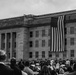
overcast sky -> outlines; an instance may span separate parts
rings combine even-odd
[[[39,15],[43,14],[47,14],[57,12],[69,10],[75,10],[76,8],[76,0],[0,0],[0,19],[9,18],[10,17],[23,16],[24,14],[28,15],[27,14]]]

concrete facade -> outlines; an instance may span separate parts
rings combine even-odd
[[[76,23],[68,23],[67,25],[66,23],[67,32],[66,36],[67,42],[66,48],[67,52],[67,58],[72,59],[70,58],[75,59],[76,57]],[[74,27],[74,33],[72,35],[70,32],[70,28],[73,27]],[[72,57],[70,56],[71,50],[74,50],[74,57]],[[74,45],[71,45],[70,41],[72,41],[69,39],[74,38]]]
[[[19,60],[19,59],[23,59],[23,51],[24,49],[23,49],[23,46],[24,46],[24,28],[13,28],[13,29],[5,29],[0,31],[0,38],[1,38],[1,35],[3,33],[7,34],[8,33],[12,34],[12,32],[16,32],[17,33],[17,37],[16,37],[16,45],[18,46],[16,47],[16,58]],[[10,58],[12,58],[12,41],[11,41],[11,47],[10,47]],[[6,44],[6,40],[5,40],[5,44]],[[0,49],[1,49],[1,45],[0,45]],[[5,51],[6,51],[6,47],[5,47]],[[5,39],[6,39],[6,36]],[[1,39],[0,39],[1,42]],[[12,36],[11,36],[12,37]],[[12,39],[12,38],[11,38]]]
[[[28,41],[33,41],[34,42],[34,46],[31,48],[29,48],[29,51],[33,52],[33,59],[36,59],[35,56],[35,52],[38,51],[39,53],[39,58],[37,58],[37,59],[41,59],[42,57],[42,53],[41,55],[42,51],[45,51],[46,55],[45,53],[45,59],[48,59],[48,51],[50,51],[50,46],[48,46],[48,40],[50,40],[50,35],[48,35],[50,27],[49,25],[47,26],[38,27],[30,28],[29,31],[33,31],[33,37],[28,39],[30,40]],[[39,42],[39,47],[35,47],[35,41],[38,40]],[[45,42],[45,47],[42,47],[42,40],[45,40],[46,44]],[[39,37],[35,37],[36,34],[34,33],[37,31],[39,31]],[[42,35],[42,30],[45,30],[45,36],[43,38]]]
[[[8,58],[8,60],[12,58],[13,56],[12,57],[12,53],[14,50],[13,42],[15,46],[16,43],[16,49],[15,47],[16,53],[16,59],[18,60],[22,59],[26,60],[30,60],[45,59],[54,59],[58,58],[58,59],[62,58],[63,59],[68,59],[66,58],[71,59],[71,58],[75,59],[76,57],[75,53],[76,55],[76,20],[75,16],[76,14],[76,10],[73,11],[69,11],[57,13],[44,15],[34,16],[36,15],[26,15],[19,17],[12,18],[0,20],[0,49],[3,47],[1,47],[2,42],[1,40],[2,40],[1,36],[3,35],[1,34],[5,34],[3,41],[5,41],[2,43],[6,45],[5,46],[4,50],[8,53],[7,50],[8,52],[7,45],[8,44],[7,37],[7,33],[10,33],[11,38],[9,39],[10,43],[10,50],[9,48],[10,54],[10,58]],[[51,18],[54,17],[58,17],[60,16],[64,16],[66,19],[65,18],[66,22],[65,20],[64,25],[67,30],[66,29],[67,34],[64,34],[64,38],[68,39],[67,40],[66,42],[68,43],[65,45],[65,47],[64,51],[61,52],[57,51],[59,52],[55,51],[56,52],[51,51],[51,43],[52,45],[51,41],[52,43],[51,39],[52,35],[51,36],[52,32],[51,27],[52,27],[51,22]],[[12,39],[13,39],[13,32],[17,33],[16,34],[16,39],[15,43]],[[70,34],[70,27],[74,27],[74,34]],[[70,45],[70,38],[74,38],[74,45]],[[33,42],[33,46],[31,47],[29,46],[29,42],[31,41]],[[36,43],[36,39],[39,43],[39,46],[38,47],[34,46],[36,45],[35,41]],[[45,40],[45,45],[43,48],[42,45],[42,40]],[[45,30],[45,36],[42,36],[42,30]],[[36,31],[40,32],[39,33],[39,35],[40,36],[36,37]],[[30,32],[32,31],[33,33],[33,37],[30,37]],[[75,52],[72,55],[75,55],[71,57],[71,51],[72,50]],[[29,53],[32,52],[32,58],[29,57]],[[45,55],[45,57],[42,57],[42,51]],[[36,53],[38,53],[38,57],[36,57]],[[50,56],[49,57],[49,52],[52,55]],[[50,45],[48,45],[49,43],[50,40]],[[50,36],[49,34],[50,31]],[[65,29],[64,30],[65,32]]]

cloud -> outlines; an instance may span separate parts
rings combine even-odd
[[[0,0],[0,18],[6,18],[16,16],[20,16],[26,14],[36,14],[34,15],[42,14],[46,14],[56,12],[60,12],[61,11],[75,9],[76,7],[76,0]]]

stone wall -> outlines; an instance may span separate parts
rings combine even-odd
[[[29,56],[29,29],[28,28],[24,28],[23,39],[24,40],[23,43],[24,41],[23,48],[23,59],[28,60]]]
[[[76,58],[76,23],[68,23],[66,24],[67,32],[66,36],[67,42],[66,48],[67,52],[67,58],[69,58],[69,59],[73,57],[70,57],[70,51],[73,50],[74,50],[74,53],[75,57],[74,55],[73,59]],[[74,34],[70,34],[70,27],[74,27]],[[70,38],[74,38],[74,45],[70,45]]]
[[[16,52],[17,56],[17,60],[23,59],[23,50],[24,38],[24,28],[20,28],[18,32],[17,33],[17,54]]]

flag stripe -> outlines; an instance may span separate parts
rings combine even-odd
[[[54,28],[54,53],[56,50],[56,28]]]
[[[51,28],[52,30],[52,45],[51,49],[53,52],[53,36],[54,38],[53,33],[54,35],[53,31],[53,27]]]
[[[62,32],[63,36],[62,34],[62,38],[63,46],[62,44],[63,50],[64,51],[65,39],[64,35],[65,37],[64,32],[64,17],[63,15],[62,24],[62,28],[63,28]]]
[[[55,26],[54,29],[54,52],[55,50],[55,40],[56,42],[55,37],[56,37],[55,34],[56,36],[55,30]]]
[[[63,47],[62,36],[63,35],[62,32],[63,28],[62,27],[62,15],[61,17],[61,25],[60,26],[61,30],[60,28],[61,37],[60,35],[61,40],[60,38],[61,42],[61,51],[63,51],[62,45]]]

